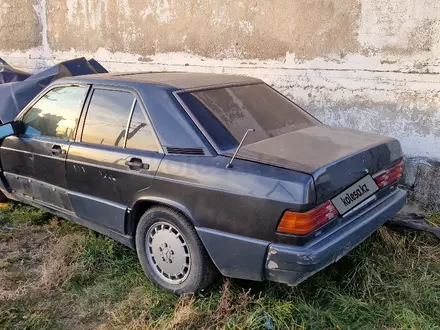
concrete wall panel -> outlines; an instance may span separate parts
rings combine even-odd
[[[4,51],[10,51],[19,50],[23,51],[28,49],[40,46],[42,42],[41,37],[42,28],[37,13],[38,7],[37,0],[0,0],[0,49]]]
[[[428,178],[440,183],[437,167],[440,160],[440,0],[184,0],[3,0],[0,4],[0,55],[17,67],[34,71],[62,60],[80,56],[95,57],[111,71],[131,71],[172,70],[246,74],[264,79],[324,122],[333,125],[343,126],[395,137],[400,140],[410,164],[406,175],[407,183],[416,187],[415,191],[427,191]]]
[[[284,58],[287,52],[294,53],[298,59],[310,59],[335,53],[343,55],[358,50],[357,28],[361,7],[357,0],[321,0],[317,1],[301,0],[290,1],[220,0],[197,1],[191,0],[134,0],[130,1],[116,0],[54,0],[49,3],[48,15],[49,41],[52,49],[65,51],[71,48],[94,53],[101,46],[113,52],[127,52],[148,56],[156,53],[175,52],[188,52],[207,57],[220,58],[234,57],[252,59],[273,59]]]

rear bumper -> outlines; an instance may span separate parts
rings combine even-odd
[[[381,199],[376,201],[358,213],[348,218],[342,227],[340,226],[304,246],[296,246],[273,243],[269,245],[265,267],[265,278],[277,282],[285,283],[291,285],[297,285],[320,270],[337,261],[369,236],[401,209],[405,203],[406,197],[406,191],[397,188],[395,191]]]

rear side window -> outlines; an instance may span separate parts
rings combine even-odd
[[[99,89],[95,89],[92,96],[88,109],[85,121],[82,137],[82,142],[117,147],[123,147],[126,129],[134,98],[132,94],[127,92]]]
[[[199,122],[205,129],[220,149],[225,150],[230,149],[231,145],[235,147],[242,138],[247,129],[255,129],[247,138],[243,145],[250,144],[318,124],[318,121],[285,97],[265,84],[253,84],[249,85],[224,87],[185,93],[180,94],[181,98]]]
[[[79,118],[80,113],[88,88],[77,86],[67,86],[52,89],[41,98],[23,117],[23,121],[26,126],[25,134],[31,136],[46,136],[61,139],[66,141],[71,139]]]
[[[131,119],[128,133],[127,138],[126,147],[128,148],[141,150],[148,151],[157,151],[158,149],[152,128],[148,123],[146,119],[145,115],[138,101],[137,102]]]
[[[226,128],[216,117],[211,111],[207,110],[205,106],[189,93],[183,93],[179,95],[182,100],[187,106],[203,128],[205,129],[213,140],[216,145],[222,150],[228,150],[233,148],[237,145],[237,141],[234,137]]]

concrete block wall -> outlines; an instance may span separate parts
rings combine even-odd
[[[440,206],[437,189],[440,178],[437,168],[440,157],[440,1],[433,0],[230,0],[2,0],[0,4],[0,55],[17,67],[29,70],[37,70],[58,61],[80,56],[93,57],[99,60],[111,71],[124,71],[175,70],[238,73],[259,77],[273,85],[324,122],[333,125],[344,126],[396,137],[401,141],[409,165],[405,176],[407,185],[413,188],[415,198],[426,204]]]

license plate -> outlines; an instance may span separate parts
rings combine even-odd
[[[333,204],[341,215],[345,214],[347,212],[367,199],[380,189],[379,188],[372,178],[371,175],[368,175],[363,178],[348,188],[331,200]]]

